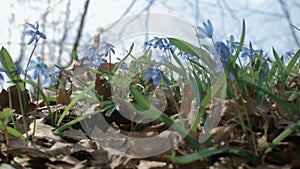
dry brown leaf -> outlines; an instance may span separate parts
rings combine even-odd
[[[106,79],[102,79],[99,75],[96,75],[95,87],[98,95],[99,95],[103,97],[103,101],[108,100],[111,96],[111,85]]]
[[[0,94],[0,110],[1,110],[10,106],[9,103],[9,92],[11,96],[12,108],[13,109],[14,109],[17,114],[22,114],[21,108],[20,106],[20,102],[18,88],[15,86],[10,86],[6,92],[6,90],[2,90],[2,92]],[[36,105],[28,101],[28,106],[27,111],[26,113],[31,111],[34,110],[35,106]],[[29,98],[29,96],[27,93],[27,97]]]
[[[228,141],[229,141],[234,137],[235,131],[236,126],[235,126],[231,124],[230,125],[222,126],[220,126],[212,130],[211,138],[213,139],[215,145],[216,144],[221,144],[223,145],[221,146],[228,145]]]
[[[115,64],[107,63],[102,63],[99,68],[99,69],[107,72],[111,72],[111,71],[115,66]]]
[[[184,114],[188,114],[190,112],[191,108],[191,104],[195,97],[192,87],[192,85],[190,84],[185,84],[183,90],[183,95],[184,93],[181,105],[181,110]]]
[[[45,121],[45,119],[43,118],[41,119],[36,119],[36,127],[34,135],[35,138],[46,138],[50,140],[53,140],[58,141],[62,139],[57,135],[53,134],[53,132],[55,128],[51,126],[44,123]],[[31,135],[33,134],[34,124],[34,122],[32,122],[29,127],[30,127],[30,131],[28,131],[28,134]]]
[[[92,157],[93,157],[91,161],[91,165],[94,166],[102,165],[107,164],[108,164],[109,160],[110,160],[108,156],[108,152],[104,150],[101,148],[99,149],[97,149],[92,152],[91,153]]]
[[[59,155],[66,155],[70,154],[72,146],[74,145],[70,143],[66,143],[59,141],[57,141],[51,148],[47,150],[47,154],[51,154],[49,155],[56,157]]]
[[[82,140],[83,139],[87,139],[86,133],[85,133],[81,130],[77,130],[71,127],[69,128],[68,129],[63,131],[61,135],[63,138],[69,140],[69,139],[77,142],[78,141]]]
[[[98,95],[103,96],[103,101],[108,100],[111,95],[111,85],[104,77],[100,77],[97,73],[96,75],[96,79],[95,83],[97,94],[100,94]],[[110,63],[102,63],[99,68],[100,70],[108,72],[111,72],[115,65]]]
[[[159,168],[164,167],[168,164],[166,162],[150,161],[140,160],[138,167],[140,169],[144,169]]]
[[[59,89],[59,91],[57,99],[57,104],[67,105],[70,104],[71,100],[70,98],[72,94],[72,90],[70,88],[69,90],[63,89]]]
[[[164,152],[171,149],[173,147],[181,140],[181,137],[179,133],[171,131],[164,131],[158,135],[154,137],[144,138],[137,138],[131,139],[131,137],[128,138],[127,142],[130,153],[131,152],[136,156],[144,156],[148,154],[154,155],[163,153]]]
[[[257,149],[259,153],[263,153],[265,149],[269,146],[269,143],[267,141],[266,136],[261,136],[263,137],[257,138],[257,147],[258,145]]]

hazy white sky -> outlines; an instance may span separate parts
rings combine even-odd
[[[199,25],[207,19],[211,20],[215,28],[214,36],[216,40],[224,41],[232,34],[239,38],[241,31],[242,20],[245,19],[247,27],[247,43],[251,40],[255,47],[261,48],[268,53],[274,47],[281,52],[292,49],[296,50],[298,48],[295,44],[291,36],[290,29],[282,13],[281,9],[277,0],[247,0],[243,1],[237,0],[201,0],[197,1],[189,0],[176,0],[171,1],[157,0],[150,9],[151,12],[168,14],[179,17],[189,22],[193,25]],[[19,0],[21,1],[2,0],[0,7],[1,14],[0,17],[0,46],[6,46],[13,55],[18,55],[19,49],[18,45],[20,42],[25,21],[32,22],[41,21],[46,10],[49,10],[49,14],[47,15],[47,19],[50,25],[46,25],[46,30],[40,30],[45,32],[49,40],[58,39],[61,35],[59,31],[52,33],[50,27],[55,27],[62,28],[64,17],[63,13],[66,9],[67,0],[51,0],[50,10],[48,7],[46,1],[41,1]],[[94,34],[95,30],[99,27],[104,27],[109,24],[118,19],[133,0],[91,0],[87,21],[85,25],[84,31],[86,39],[82,39],[85,41]],[[73,0],[70,7],[71,13],[71,20],[79,20],[78,15],[82,12],[83,8],[84,0]],[[299,7],[291,6],[292,2],[298,0],[289,0],[288,3],[292,20],[295,26],[300,26],[300,20],[297,18],[300,13]],[[149,1],[143,0],[137,0],[129,14],[136,14],[143,10]],[[78,25],[76,24],[68,29],[70,30],[69,36],[75,35]],[[196,1],[199,7],[196,9],[194,5]],[[59,23],[55,23],[60,18],[62,21]],[[300,37],[300,32],[296,32],[298,37]],[[6,43],[11,41],[11,46]],[[199,19],[195,22],[195,17]],[[11,24],[9,20],[13,21]]]

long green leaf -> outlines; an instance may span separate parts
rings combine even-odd
[[[117,64],[117,66],[115,66],[111,72],[114,74],[122,65],[131,54],[132,51],[134,47],[134,46],[133,42],[132,45],[131,45],[129,50],[127,54],[120,62],[120,63]]]
[[[16,66],[15,66],[11,56],[10,55],[7,50],[3,47],[2,48],[0,54],[0,61],[3,67],[7,72],[7,75],[11,81],[15,82],[19,82],[20,78],[20,76],[18,75]],[[21,91],[26,91],[24,83],[20,83],[19,86]]]
[[[63,125],[59,127],[55,130],[54,131],[53,133],[55,134],[59,134],[60,133],[64,130],[77,123],[85,119],[90,117],[91,116],[95,115],[101,112],[103,112],[103,110],[101,109],[99,110],[98,110],[94,112],[87,114],[81,115],[83,116],[78,117],[73,120],[70,121]]]
[[[130,90],[135,97],[135,101],[138,103],[132,106],[138,109],[137,113],[147,116],[151,118],[157,118],[157,120],[158,120],[165,123],[166,125],[171,126],[172,126],[173,129],[180,133],[180,134],[185,136],[185,137],[196,150],[200,150],[201,149],[198,142],[183,126],[179,124],[174,122],[174,120],[173,120],[164,113],[157,109],[156,107],[152,106],[151,105],[141,93],[136,88],[132,87],[131,86]],[[130,106],[132,107],[129,103],[128,106]]]
[[[1,123],[0,121],[0,130],[4,131],[6,129],[9,134],[15,137],[17,137],[24,141],[26,141],[26,138],[21,134],[23,133],[21,133],[15,129],[11,127],[7,126],[4,128],[4,127]]]
[[[18,89],[18,94],[20,102],[20,106],[22,114],[22,119],[26,135],[28,135],[27,130],[27,124],[26,120],[28,103],[28,97],[25,84],[22,82],[20,82],[21,79],[17,72],[17,69],[13,62],[12,58],[7,50],[3,47],[1,48],[0,57],[0,61],[3,67],[7,72],[7,76],[9,77],[12,82],[14,82]]]
[[[192,154],[187,155],[183,156],[176,156],[166,155],[166,158],[176,163],[183,164],[187,164],[193,162],[197,160],[203,160],[208,157],[219,154],[226,153],[232,154],[246,159],[254,166],[257,166],[260,162],[258,158],[247,152],[239,149],[227,147],[218,148],[210,147],[211,148],[204,149]]]
[[[212,59],[208,53],[208,52],[203,49],[197,47],[185,41],[174,38],[168,38],[170,42],[174,45],[179,49],[184,52],[188,54],[190,54],[197,57],[206,64],[209,68],[213,68],[214,67],[214,63]]]
[[[55,121],[52,113],[50,107],[48,100],[46,96],[41,88],[38,84],[33,81],[29,80],[23,80],[24,82],[32,85],[33,86],[37,89],[38,89],[45,103],[48,110],[49,116],[52,126],[55,126]]]
[[[280,79],[283,81],[286,81],[288,77],[288,76],[292,71],[295,65],[299,59],[300,55],[300,48],[293,57],[287,66],[284,73],[282,75]]]
[[[300,129],[300,119],[298,122],[293,124],[293,125],[290,126],[279,135],[275,138],[265,151],[264,150],[263,158],[270,152],[271,152],[273,148],[277,145],[283,140],[293,133],[294,132]]]
[[[234,59],[234,64],[239,55],[242,50],[242,49],[244,42],[245,38],[246,30],[245,20],[243,20],[242,31],[242,33],[239,45],[235,54]]]
[[[283,72],[285,68],[283,61],[281,60],[278,54],[274,48],[273,49],[273,54],[275,58],[276,62],[276,64],[277,64],[280,71]]]
[[[72,99],[71,103],[67,106],[62,114],[59,119],[57,123],[57,126],[61,126],[60,125],[62,121],[66,115],[76,103],[78,101],[86,94],[90,91],[95,88],[95,83],[92,83],[90,86],[83,91],[76,97],[73,99]]]

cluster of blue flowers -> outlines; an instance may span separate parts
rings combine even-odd
[[[150,40],[145,42],[142,48],[145,50],[149,50],[150,48],[154,48],[154,49],[158,48],[160,50],[165,51],[169,50],[173,52],[175,52],[176,48],[172,43],[171,44],[167,38],[163,38],[155,37],[154,38]]]
[[[209,38],[211,39],[215,49],[216,53],[220,58],[222,62],[223,68],[225,69],[229,62],[229,57],[234,55],[237,50],[240,43],[236,41],[235,40],[233,35],[230,35],[229,40],[226,40],[226,45],[225,43],[220,41],[214,42],[213,37],[213,25],[212,25],[210,20],[207,20],[207,23],[203,22],[203,27],[198,27],[196,28],[200,31],[199,32],[196,37],[203,38]],[[263,50],[259,50],[253,49],[251,44],[250,43],[250,48],[243,46],[242,49],[241,54],[240,56],[246,60],[248,59],[251,60],[258,56],[262,51]],[[235,76],[233,71],[231,70],[230,72],[232,81],[234,78],[235,80]]]
[[[232,35],[230,35],[229,40],[226,40],[226,44],[220,41],[216,42],[213,41],[213,25],[212,25],[210,20],[207,20],[207,23],[203,22],[203,27],[197,27],[200,32],[202,32],[205,36],[205,38],[209,38],[212,39],[215,49],[217,53],[221,58],[222,60],[227,61],[228,61],[228,57],[231,55],[234,55],[240,43],[235,41],[234,36]],[[250,44],[250,48],[248,48],[244,46],[242,48],[241,57],[246,59],[249,58],[250,60],[255,58],[259,53],[260,55],[261,50],[254,50]],[[199,32],[197,36],[203,38]]]
[[[86,45],[82,50],[84,58],[83,59],[83,64],[96,68],[97,68],[103,63],[107,63],[107,61],[106,57],[109,56],[116,53],[115,52],[114,45],[105,41],[102,41],[99,48],[97,48],[93,45]]]
[[[41,57],[39,56],[37,56],[35,60],[30,60],[29,64],[25,70],[25,78],[28,72],[32,71],[33,73],[33,79],[35,80],[39,78],[41,76],[43,79],[43,84],[46,84],[48,79],[50,76],[50,74],[48,74],[48,66],[43,62]],[[38,43],[40,38],[45,39],[46,39],[46,35],[43,32],[39,31],[39,24],[37,21],[35,25],[34,25],[30,23],[26,23],[34,30],[27,30],[23,32],[23,35],[27,35],[31,36],[31,37],[27,45],[29,45],[33,43],[34,41],[34,45],[35,47]],[[55,85],[57,82],[53,77],[58,75],[58,71],[55,71],[51,73],[51,76],[50,81],[51,85]]]
[[[154,38],[148,41],[146,41],[142,47],[143,51],[147,51],[151,49],[158,49],[164,52],[165,52],[165,54],[161,56],[160,60],[162,63],[166,63],[170,62],[170,58],[171,58],[169,51],[173,53],[177,50],[177,47],[170,42],[167,38],[154,37]],[[166,78],[160,69],[156,68],[149,68],[143,71],[146,75],[146,81],[152,80],[154,85],[156,86],[160,85],[162,81],[166,82]],[[194,56],[193,56],[190,54],[180,51],[178,54],[182,59],[186,61],[189,60],[197,60],[198,62],[198,57]]]
[[[36,59],[30,60],[29,63],[24,71],[18,61],[14,62],[15,66],[17,69],[17,74],[19,75],[23,74],[26,78],[27,72],[33,71],[33,79],[36,80],[41,76],[43,79],[43,84],[46,84],[48,79],[50,78],[50,83],[53,85],[57,83],[56,78],[53,77],[57,77],[59,71],[55,71],[49,74],[48,73],[48,66],[44,63],[43,62],[40,56],[37,56]],[[43,32],[39,31],[39,24],[37,21],[36,24],[26,23],[28,25],[32,28],[31,30],[27,30],[23,32],[23,35],[27,36],[31,36],[27,44],[28,45],[34,44],[34,50],[38,43],[40,39],[41,38],[46,40],[46,36]],[[4,76],[7,72],[4,68],[0,68],[0,81],[4,81]]]

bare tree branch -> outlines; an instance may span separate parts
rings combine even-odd
[[[64,44],[67,37],[69,30],[68,32],[70,20],[70,10],[71,0],[68,0],[66,7],[65,17],[64,26],[64,30],[63,35],[58,45],[59,45],[58,61],[58,64],[62,64],[61,63],[62,54],[64,49]]]
[[[293,26],[293,24],[291,20],[290,14],[288,10],[288,8],[283,0],[278,0],[278,2],[279,2],[282,9],[284,13],[285,17],[288,22],[291,32],[293,38],[297,46],[300,47],[300,43],[297,37],[295,30]]]
[[[73,50],[76,51],[78,47],[82,33],[84,25],[85,20],[89,5],[90,0],[86,0],[84,8],[84,11],[82,15],[80,25],[78,31],[78,32],[74,46],[73,45]]]

